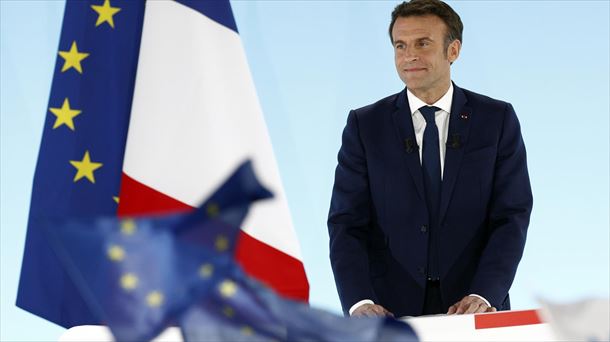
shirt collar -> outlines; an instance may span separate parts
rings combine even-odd
[[[448,91],[436,102],[431,106],[435,106],[448,113],[450,113],[452,103],[453,95],[453,84],[451,81]],[[422,107],[429,105],[417,97],[407,88],[407,96],[410,109],[412,115]]]

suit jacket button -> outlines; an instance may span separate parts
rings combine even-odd
[[[421,230],[422,233],[427,233],[428,229],[427,225],[422,225],[420,230]]]

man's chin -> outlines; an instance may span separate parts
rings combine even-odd
[[[418,82],[411,80],[407,80],[405,83],[408,89],[412,91],[413,92],[423,88],[423,84],[422,82]]]
[[[410,88],[408,89],[415,88],[421,88],[425,83],[423,79],[418,77],[409,77],[403,76],[401,78],[405,84]]]

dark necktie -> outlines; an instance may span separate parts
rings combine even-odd
[[[441,187],[441,174],[439,144],[439,133],[435,121],[435,112],[440,111],[439,107],[425,106],[418,109],[426,121],[426,125],[423,138],[422,165],[425,192],[429,216],[430,240],[428,258],[429,262],[428,269],[428,276],[434,279],[438,278],[438,265],[437,261],[438,253],[436,243],[436,234],[438,233]]]

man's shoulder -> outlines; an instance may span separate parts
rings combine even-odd
[[[402,93],[402,91],[381,99],[373,103],[359,108],[353,109],[353,112],[359,117],[364,117],[381,113],[392,113],[395,111],[397,102],[399,97]]]
[[[467,104],[471,107],[476,108],[480,108],[491,111],[495,112],[500,111],[504,111],[509,104],[508,102],[501,100],[463,88],[458,88],[465,93],[464,94],[467,100]]]

